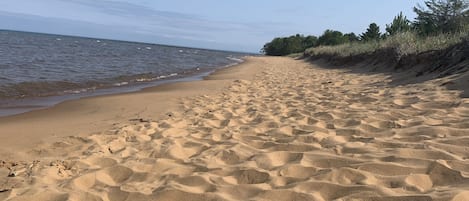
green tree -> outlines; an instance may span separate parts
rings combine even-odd
[[[386,25],[386,31],[388,35],[393,35],[397,33],[409,31],[411,29],[411,25],[409,20],[400,12],[399,15],[398,15],[394,18],[392,23],[388,25]]]
[[[317,46],[318,38],[315,36],[310,35],[310,36],[305,37],[303,41],[303,45],[304,49],[306,49],[312,47]]]
[[[329,30],[328,28],[318,39],[318,45],[336,45],[345,43],[347,41],[343,34],[339,31]]]
[[[351,33],[344,34],[344,37],[346,41],[351,42],[355,42],[360,40],[360,39],[355,33],[351,32]]]
[[[296,34],[296,35],[291,36],[284,40],[286,50],[285,51],[287,54],[300,52],[305,50],[303,48],[303,43],[304,37],[301,35],[300,34]]]
[[[418,31],[421,35],[426,35],[440,33],[448,33],[460,31],[468,25],[469,21],[469,4],[467,0],[428,0],[424,1],[425,7],[419,4],[414,8],[414,12],[418,15],[414,23],[414,26]]]
[[[371,23],[367,29],[364,33],[360,35],[361,40],[367,41],[376,40],[380,39],[381,37],[380,29],[378,25],[375,23]]]
[[[266,55],[277,56],[285,55],[284,51],[285,52],[286,51],[285,46],[284,38],[275,38],[270,42],[265,44],[261,51],[262,52],[266,54]]]
[[[317,37],[313,36],[309,36],[305,37],[302,35],[298,34],[287,37],[275,38],[270,42],[266,43],[261,50],[261,53],[263,53],[267,55],[276,56],[282,56],[290,54],[295,53],[303,52],[306,49],[317,45]]]

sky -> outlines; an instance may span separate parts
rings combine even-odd
[[[415,17],[412,8],[418,3],[423,5],[423,0],[321,0],[238,0],[234,1],[220,0],[0,0],[0,29],[37,32],[111,39],[191,47],[248,52],[258,52],[266,42],[270,41],[275,37],[287,36],[295,34],[314,35],[319,36],[327,29],[338,30],[345,33],[353,32],[357,34],[364,32],[370,23],[376,22],[384,32],[385,25],[390,23],[394,17],[401,11],[412,21]]]

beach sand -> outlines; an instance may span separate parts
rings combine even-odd
[[[469,199],[469,99],[460,98],[461,91],[447,89],[441,84],[449,82],[448,78],[407,85],[394,85],[389,75],[376,73],[352,73],[345,69],[332,69],[289,58],[277,57],[251,57],[243,64],[218,71],[202,81],[168,84],[139,92],[69,101],[48,109],[0,119],[0,143],[1,149],[0,174],[0,200],[216,200],[418,200],[447,200],[460,201]]]

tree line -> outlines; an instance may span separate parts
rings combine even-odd
[[[306,36],[298,34],[287,37],[281,37],[275,38],[270,42],[266,43],[260,51],[266,55],[279,56],[302,52],[308,48],[320,46],[329,46],[342,44],[352,42],[358,42],[377,41],[398,33],[412,31],[423,37],[435,35],[443,33],[454,33],[464,31],[469,31],[469,0],[426,0],[423,6],[419,4],[412,9],[417,15],[414,21],[410,21],[401,12],[395,17],[391,23],[386,25],[384,33],[381,33],[380,28],[376,23],[371,23],[364,33],[357,35],[354,33],[345,33],[335,30],[325,30],[322,35],[318,37],[312,35]]]

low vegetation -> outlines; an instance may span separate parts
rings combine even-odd
[[[403,32],[390,36],[385,39],[373,41],[347,43],[334,46],[321,46],[310,48],[305,51],[305,54],[312,56],[325,55],[335,55],[344,57],[372,53],[380,49],[392,49],[397,52],[400,56],[412,54],[417,54],[423,52],[435,50],[440,50],[464,41],[464,40],[469,41],[469,31],[463,31],[455,33],[444,33],[434,36],[422,37],[415,33],[409,31],[407,32]]]
[[[412,22],[400,12],[390,24],[386,25],[385,33],[380,33],[380,27],[375,23],[371,23],[365,32],[358,36],[354,33],[343,34],[342,32],[334,30],[326,30],[320,37],[312,36],[305,36],[298,34],[293,36],[276,38],[270,42],[265,44],[261,50],[264,54],[269,55],[281,56],[304,52],[309,55],[326,55],[349,56],[371,53],[380,49],[393,49],[400,55],[415,54],[427,51],[443,49],[469,39],[469,2],[466,0],[428,0],[424,2],[424,6],[420,5],[414,6],[414,11],[417,15],[416,19]]]

